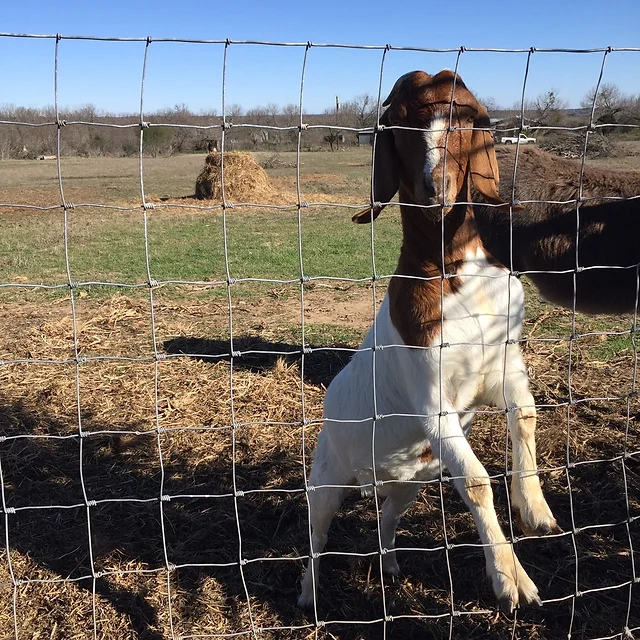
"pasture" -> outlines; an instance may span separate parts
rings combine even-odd
[[[79,639],[97,638],[248,637],[338,639],[399,638],[609,638],[640,626],[638,551],[640,547],[640,440],[635,321],[632,316],[583,316],[546,304],[524,278],[527,301],[523,348],[538,409],[538,459],[546,496],[565,534],[553,538],[517,538],[517,556],[540,588],[544,607],[519,609],[514,617],[497,613],[472,518],[450,483],[428,485],[400,524],[397,543],[401,575],[394,581],[380,576],[375,505],[355,492],[335,519],[324,563],[316,614],[297,610],[295,602],[310,543],[304,482],[320,423],[324,390],[366,333],[396,264],[400,242],[399,213],[389,206],[373,226],[352,224],[351,217],[369,198],[370,149],[301,154],[299,187],[306,206],[297,211],[296,154],[283,152],[267,171],[278,197],[266,207],[236,206],[226,211],[191,197],[204,155],[143,159],[145,199],[156,207],[142,212],[138,158],[62,158],[64,198],[76,206],[63,213],[55,161],[5,161],[0,164],[0,204],[1,218],[0,291],[0,472],[3,486],[0,561],[0,638]],[[489,410],[477,415],[470,440],[492,476],[496,506],[505,532],[511,531],[505,473],[506,423],[503,415]],[[616,168],[640,168],[640,155],[614,159]],[[379,280],[371,280],[373,257]]]

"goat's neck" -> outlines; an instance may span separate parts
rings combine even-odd
[[[415,276],[419,278],[392,278],[388,290],[391,320],[406,344],[417,346],[430,346],[441,327],[441,313],[442,295],[448,295],[456,292],[459,286],[458,278],[440,279],[443,274],[457,274],[467,256],[467,252],[478,247],[481,243],[478,235],[472,207],[463,203],[465,197],[459,197],[459,201],[446,216],[444,226],[444,253],[442,238],[442,223],[439,215],[434,215],[434,209],[427,210],[414,207],[401,207],[403,231],[403,246],[396,271],[396,275]]]
[[[456,273],[464,260],[468,249],[475,249],[480,241],[478,235],[474,214],[471,206],[461,203],[455,205],[445,218],[443,226],[441,216],[433,209],[420,209],[416,207],[401,207],[403,235],[403,243],[396,273],[406,275],[431,277],[445,273],[450,274]]]

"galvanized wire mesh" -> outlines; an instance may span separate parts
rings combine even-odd
[[[575,342],[582,336],[591,334],[579,334],[576,324],[576,276],[582,269],[579,253],[579,239],[581,207],[590,201],[581,194],[589,136],[595,132],[615,125],[599,123],[595,120],[596,97],[604,76],[605,65],[609,57],[621,52],[633,52],[640,55],[640,49],[625,48],[567,49],[526,49],[465,48],[436,49],[385,45],[381,46],[360,46],[354,45],[303,43],[284,43],[249,41],[133,38],[99,38],[79,36],[12,34],[2,33],[0,38],[44,38],[54,41],[55,71],[55,120],[48,123],[20,122],[21,126],[30,127],[53,126],[57,127],[57,174],[60,197],[60,204],[48,206],[0,202],[0,212],[5,208],[44,211],[61,209],[64,217],[64,259],[66,267],[66,282],[62,284],[40,284],[25,282],[0,284],[0,288],[63,290],[69,294],[69,313],[72,319],[74,355],[71,359],[55,360],[32,358],[11,359],[2,361],[0,367],[14,364],[58,366],[65,365],[74,368],[76,395],[75,409],[77,424],[77,433],[68,436],[50,435],[37,435],[27,432],[17,435],[1,436],[3,442],[9,439],[64,439],[77,440],[79,447],[78,471],[84,501],[76,504],[42,505],[29,505],[11,504],[6,498],[6,492],[0,457],[0,489],[2,496],[2,509],[5,525],[5,560],[11,580],[10,584],[1,586],[13,589],[13,611],[14,627],[11,632],[5,631],[6,636],[21,637],[18,624],[17,598],[18,588],[39,579],[18,579],[13,572],[11,561],[11,550],[15,547],[11,532],[13,519],[21,511],[40,509],[50,509],[53,514],[56,510],[73,509],[86,513],[87,538],[91,565],[91,574],[77,578],[67,578],[60,576],[58,581],[74,581],[90,579],[93,585],[92,591],[93,637],[98,638],[99,604],[96,597],[96,581],[111,572],[97,570],[95,565],[92,543],[92,514],[97,505],[110,500],[95,500],[87,489],[83,472],[84,464],[83,443],[95,433],[83,429],[82,408],[83,404],[81,378],[83,366],[94,360],[104,360],[116,362],[148,362],[154,365],[153,390],[155,412],[154,418],[155,429],[148,433],[150,446],[157,447],[160,476],[160,490],[157,496],[151,499],[126,498],[131,503],[157,503],[164,554],[164,566],[145,570],[151,572],[165,572],[167,581],[169,630],[172,638],[250,636],[255,638],[270,634],[300,631],[305,638],[314,631],[317,638],[324,628],[329,632],[335,624],[350,625],[380,625],[384,637],[393,637],[394,621],[403,618],[413,618],[427,625],[433,620],[445,620],[449,622],[449,638],[454,637],[454,620],[459,617],[485,614],[491,610],[479,608],[472,610],[461,606],[454,596],[454,580],[448,555],[457,548],[482,548],[478,543],[451,543],[448,538],[446,523],[447,518],[443,487],[450,479],[441,471],[440,478],[432,482],[439,487],[441,516],[443,527],[443,544],[415,549],[399,549],[407,554],[411,552],[445,552],[450,592],[449,610],[437,614],[393,615],[388,605],[388,587],[382,571],[382,559],[384,552],[380,531],[380,511],[377,494],[384,481],[377,479],[375,465],[372,485],[377,525],[377,548],[367,553],[346,555],[377,558],[380,569],[380,583],[381,607],[377,615],[355,619],[337,619],[331,614],[324,613],[318,602],[314,602],[314,609],[305,624],[290,623],[268,628],[259,626],[252,613],[254,605],[245,577],[245,569],[249,563],[263,561],[305,561],[309,556],[294,553],[284,558],[263,557],[257,558],[247,558],[243,552],[246,535],[238,510],[238,500],[251,493],[264,493],[278,491],[257,485],[250,489],[240,490],[236,480],[237,463],[236,456],[236,431],[247,424],[259,424],[279,425],[283,427],[302,426],[302,439],[300,444],[303,461],[303,480],[297,489],[278,490],[283,492],[305,494],[318,488],[309,486],[307,475],[310,464],[308,458],[307,428],[318,423],[307,415],[305,403],[305,359],[317,350],[333,349],[331,345],[311,347],[306,333],[305,322],[305,294],[310,284],[318,280],[355,283],[360,282],[370,282],[372,319],[375,336],[378,283],[390,280],[392,273],[378,273],[375,254],[375,224],[370,225],[371,276],[363,279],[320,276],[309,276],[305,273],[303,256],[305,247],[303,231],[306,210],[310,207],[324,206],[341,207],[347,210],[358,210],[369,203],[351,204],[340,202],[305,202],[300,175],[302,137],[304,132],[313,128],[361,131],[358,129],[331,124],[306,124],[303,107],[304,103],[305,75],[309,58],[317,48],[377,50],[380,54],[380,66],[377,96],[377,112],[379,117],[382,112],[383,80],[389,80],[385,75],[385,63],[389,55],[407,51],[427,53],[451,53],[456,55],[456,71],[462,57],[481,52],[492,52],[508,54],[520,54],[526,58],[522,82],[520,119],[521,131],[526,129],[525,108],[525,96],[530,66],[536,54],[554,54],[558,56],[572,54],[601,56],[602,60],[588,124],[574,127],[538,127],[538,129],[554,129],[580,131],[584,133],[584,145],[580,170],[580,191],[577,198],[569,203],[575,205],[576,223],[576,253],[575,268],[570,271],[574,278],[574,297],[571,335],[568,341],[568,367],[567,382],[569,397],[567,402],[550,405],[539,404],[538,408],[566,406],[566,421],[563,427],[566,431],[566,459],[564,465],[551,469],[542,469],[541,472],[557,471],[565,475],[572,507],[571,527],[558,536],[569,539],[572,544],[575,563],[575,581],[569,593],[562,597],[544,600],[543,592],[543,603],[567,601],[575,608],[576,601],[585,595],[614,590],[625,590],[629,593],[626,619],[618,621],[619,632],[608,638],[630,638],[639,631],[640,627],[630,627],[630,617],[634,607],[638,607],[637,594],[633,587],[640,581],[634,559],[637,552],[634,548],[630,528],[640,517],[630,506],[627,473],[636,473],[628,468],[629,461],[637,461],[640,453],[636,446],[637,440],[630,437],[637,429],[632,418],[632,404],[636,394],[638,357],[635,336],[637,328],[637,306],[629,332],[633,341],[634,357],[631,392],[623,396],[598,397],[595,389],[592,397],[572,397],[572,383]],[[233,498],[234,518],[238,537],[237,558],[226,563],[210,563],[209,567],[237,567],[241,577],[249,620],[249,627],[226,633],[214,633],[186,635],[176,635],[172,610],[172,592],[171,573],[180,568],[202,565],[177,564],[173,562],[167,546],[167,536],[164,507],[168,503],[188,496],[182,495],[172,495],[165,490],[165,472],[161,439],[166,430],[161,424],[159,416],[159,388],[161,376],[159,365],[163,360],[201,355],[197,354],[178,355],[165,353],[158,343],[155,315],[154,293],[160,286],[180,284],[215,286],[226,286],[226,302],[228,310],[228,328],[229,344],[227,353],[210,358],[228,358],[230,363],[228,388],[230,396],[232,421],[228,426],[232,439],[232,458],[229,462],[233,479],[233,487],[231,493],[215,494],[197,494],[197,497],[213,500],[221,498]],[[151,203],[146,200],[144,183],[145,169],[143,146],[145,133],[156,126],[168,127],[219,130],[221,138],[222,173],[224,177],[225,145],[230,131],[237,127],[244,127],[297,132],[296,171],[296,183],[297,203],[293,205],[252,202],[230,202],[225,195],[223,178],[222,185],[222,205],[162,203]],[[279,353],[286,355],[292,351],[262,351],[258,349],[243,351],[237,348],[234,327],[234,287],[241,283],[273,283],[299,286],[301,343],[298,350],[301,360],[300,396],[301,408],[299,419],[292,423],[266,422],[247,423],[236,419],[234,407],[234,366],[238,359],[251,354],[267,353],[271,355]],[[126,42],[139,42],[145,46],[141,69],[139,122],[125,125],[77,121],[66,122],[60,118],[60,108],[58,94],[59,52],[68,40],[82,40]],[[149,122],[145,120],[145,78],[148,58],[155,43],[171,43],[176,46],[186,43],[223,46],[224,50],[221,94],[222,98],[222,118],[220,124],[207,126],[189,125],[167,122]],[[79,124],[98,127],[126,127],[139,130],[139,167],[140,201],[136,205],[124,206],[97,202],[71,203],[65,196],[63,133],[65,129]],[[260,47],[290,47],[293,55],[300,55],[299,123],[293,127],[246,123],[235,123],[228,117],[225,104],[226,96],[227,62],[234,49],[247,46]],[[141,212],[144,227],[144,246],[140,248],[144,253],[146,269],[146,282],[75,281],[69,258],[69,216],[78,208],[96,208]],[[191,209],[205,211],[221,211],[222,219],[226,278],[218,282],[191,281],[179,279],[155,279],[150,258],[150,243],[148,219],[150,211],[161,208],[168,209]],[[76,307],[78,293],[86,286],[97,286],[109,288],[148,289],[149,313],[153,353],[152,357],[90,356],[82,356],[78,348],[77,314]],[[227,218],[230,210],[255,207],[271,208],[276,211],[286,210],[295,211],[297,216],[299,264],[299,276],[294,279],[289,278],[273,279],[254,277],[236,278],[230,265]],[[575,489],[570,471],[581,465],[594,465],[620,462],[626,502],[626,518],[616,522],[596,524],[584,527],[577,527],[573,514],[573,504]],[[573,423],[572,410],[576,405],[604,400],[618,400],[626,403],[626,436],[614,455],[595,460],[572,460],[569,439]],[[601,588],[582,589],[579,581],[580,557],[575,539],[585,530],[609,529],[614,527],[626,527],[629,543],[630,565],[627,579]],[[374,377],[374,409],[371,448],[375,451],[376,420],[381,418],[376,405],[375,376],[375,357],[379,346],[376,341],[372,354]],[[505,468],[502,473],[492,476],[492,480],[506,484],[510,475],[507,451],[508,440],[505,444]],[[566,631],[567,637],[596,639],[573,627],[573,613]],[[515,150],[512,201],[516,201],[515,185],[517,176],[520,145],[519,140]],[[513,617],[512,630],[513,638],[523,632],[521,628],[522,615],[518,613]],[[591,269],[611,268],[611,278],[615,278],[618,267],[610,265],[599,265],[586,268]],[[16,125],[16,121],[1,121],[0,125]],[[320,555],[341,555],[340,551],[330,551]],[[517,537],[511,526],[510,538],[517,541]],[[330,580],[326,580],[323,589],[331,589]],[[561,342],[552,338],[540,338],[541,341]],[[436,344],[441,352],[448,345]],[[444,383],[440,378],[441,397]],[[444,279],[440,279],[444,296]],[[371,179],[373,186],[374,174],[372,166]],[[612,195],[610,200],[617,200],[618,196]],[[640,125],[624,125],[632,128]],[[426,582],[430,576],[422,576]],[[628,265],[637,270],[637,265]],[[512,264],[508,266],[513,270],[513,253]],[[392,346],[402,348],[403,344]],[[492,413],[484,409],[482,413]],[[113,433],[123,434],[122,430]],[[111,433],[107,430],[99,433]]]

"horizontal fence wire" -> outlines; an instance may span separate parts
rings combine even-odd
[[[89,583],[92,629],[83,629],[83,637],[101,638],[100,624],[106,606],[101,581],[141,574],[159,575],[164,583],[166,611],[154,613],[163,620],[164,632],[154,637],[186,638],[285,637],[336,637],[325,633],[350,627],[381,628],[383,637],[394,637],[394,626],[408,620],[426,626],[440,621],[448,626],[442,637],[460,637],[459,620],[492,617],[495,611],[485,605],[468,606],[456,597],[454,559],[463,549],[478,554],[487,546],[474,538],[464,541],[455,540],[446,507],[451,502],[446,493],[455,479],[440,466],[439,478],[427,481],[406,481],[431,487],[440,504],[435,516],[443,524],[439,541],[424,539],[420,547],[397,545],[402,554],[441,554],[446,568],[444,595],[438,612],[417,605],[412,613],[396,613],[399,590],[382,572],[385,550],[382,538],[379,493],[400,481],[381,477],[374,462],[370,481],[357,485],[373,495],[376,543],[366,551],[312,550],[308,494],[328,487],[353,489],[353,484],[313,486],[308,475],[316,430],[323,421],[308,409],[309,359],[320,354],[371,353],[374,414],[360,420],[326,421],[371,424],[371,452],[375,461],[377,424],[390,418],[438,419],[447,414],[442,359],[448,347],[479,344],[438,342],[428,348],[378,343],[376,314],[384,288],[395,274],[379,272],[376,257],[377,226],[370,224],[371,274],[362,278],[308,274],[305,270],[305,217],[316,209],[343,208],[348,214],[378,205],[430,208],[410,203],[364,201],[360,203],[305,201],[301,175],[302,138],[306,131],[373,132],[372,157],[382,129],[421,130],[408,127],[353,127],[305,122],[304,99],[308,65],[315,49],[369,50],[380,54],[376,110],[378,119],[383,112],[385,69],[389,56],[403,52],[456,54],[456,72],[462,56],[496,53],[527,56],[521,91],[519,131],[563,131],[584,134],[578,195],[570,200],[517,200],[516,191],[521,145],[518,138],[512,175],[511,205],[568,205],[575,208],[575,266],[570,269],[515,271],[512,235],[510,275],[569,274],[574,278],[570,333],[554,337],[527,337],[513,341],[526,348],[536,344],[566,351],[568,399],[535,403],[535,410],[564,410],[564,464],[539,464],[540,476],[564,476],[570,505],[570,525],[563,532],[546,535],[552,545],[566,542],[576,571],[563,596],[545,597],[541,579],[542,607],[566,602],[570,608],[563,636],[588,640],[628,639],[639,633],[636,556],[633,540],[639,517],[628,475],[636,477],[640,455],[635,419],[637,388],[637,306],[629,329],[612,331],[580,331],[577,322],[577,273],[608,268],[613,279],[622,270],[635,269],[637,282],[638,265],[580,265],[579,251],[582,208],[596,203],[638,199],[640,192],[628,198],[613,194],[593,197],[583,195],[589,135],[615,127],[640,130],[640,124],[610,124],[596,121],[596,100],[609,58],[622,52],[640,53],[640,48],[429,48],[400,46],[140,37],[132,38],[0,33],[2,39],[42,39],[54,41],[54,119],[46,122],[0,120],[0,135],[6,126],[56,129],[56,171],[60,203],[45,206],[32,203],[0,202],[0,214],[13,211],[62,213],[65,282],[1,282],[0,292],[65,292],[71,326],[72,358],[8,357],[0,360],[0,372],[19,367],[53,367],[74,380],[74,404],[67,408],[77,428],[66,434],[21,432],[0,433],[0,487],[4,525],[4,562],[8,579],[0,584],[3,598],[9,594],[13,630],[5,632],[17,639],[29,636],[22,623],[23,588],[37,585]],[[144,43],[137,122],[123,124],[61,119],[59,97],[60,51],[68,41]],[[325,609],[314,591],[313,609],[305,617],[288,611],[268,618],[255,594],[251,566],[278,562],[295,564],[299,571],[310,556],[369,559],[381,576],[367,587],[376,591],[377,602],[345,618]],[[209,125],[183,124],[164,119],[149,123],[145,108],[145,82],[149,58],[158,43],[215,45],[222,48],[221,122]],[[220,204],[151,202],[145,192],[144,137],[158,127],[217,132],[221,142],[222,195]],[[137,130],[139,199],[137,203],[70,202],[66,194],[64,133],[75,126]],[[300,50],[300,83],[297,124],[284,126],[234,122],[227,109],[228,58],[239,48],[248,48],[287,47]],[[226,197],[225,168],[230,136],[235,129],[269,130],[296,134],[295,203],[233,202]],[[69,253],[74,241],[69,228],[75,213],[83,209],[128,212],[142,217],[145,278],[139,281],[78,280]],[[531,126],[526,123],[525,101],[530,65],[542,54],[600,55],[602,60],[587,124],[573,126]],[[213,281],[153,277],[151,216],[160,211],[218,213],[222,230],[224,276]],[[147,356],[84,355],[77,304],[88,287],[145,292],[152,354]],[[294,213],[296,218],[297,274],[295,278],[236,277],[233,266],[229,216],[252,208]],[[20,544],[16,518],[39,512],[48,513],[64,510],[78,514],[77,525],[86,528],[89,569],[80,576],[20,577],[13,566]],[[166,286],[190,286],[223,291],[228,327],[227,347],[219,353],[192,351],[170,353],[163,351],[157,317],[160,291]],[[102,363],[149,365],[153,371],[149,392],[154,407],[142,429],[88,429],[82,390],[85,367]],[[193,361],[228,364],[229,423],[213,425],[199,424],[165,427],[162,419],[163,367]],[[77,471],[81,500],[49,504],[13,502],[15,486],[6,479],[6,448],[24,443],[77,444]],[[376,358],[389,349],[435,350],[440,360],[440,410],[433,414],[379,413]],[[373,348],[314,344],[307,326],[308,292],[319,282],[368,286],[374,339]],[[94,498],[86,474],[91,443],[105,437],[138,439],[157,452],[158,491],[154,496]],[[299,306],[300,344],[280,349],[243,348],[236,320],[237,287],[254,283],[295,287]],[[95,539],[99,507],[110,505],[153,506],[160,533],[162,560],[160,566],[110,569],[100,559]],[[299,359],[299,411],[294,420],[247,419],[237,411],[239,370],[253,357],[275,357]],[[207,562],[183,562],[173,557],[168,542],[172,524],[166,509],[193,500],[228,502],[229,534],[237,540],[234,558]],[[230,483],[214,491],[175,491],[169,490],[164,438],[190,433],[230,437]],[[182,595],[176,575],[197,569],[237,571],[240,586],[235,605],[244,611],[242,627],[219,629],[195,623],[191,631],[182,619]],[[242,460],[243,431],[252,427],[300,431],[300,483],[292,487],[247,484]],[[617,395],[601,394],[594,388],[587,394],[575,392],[580,372],[576,370],[578,340],[589,337],[629,337],[633,347],[632,388]],[[254,532],[260,523],[248,523],[241,518],[242,501],[250,496],[302,497],[307,514],[296,548],[255,555]],[[630,568],[621,580],[617,574],[610,585],[583,587],[580,570],[586,561],[581,552],[585,531],[604,535],[611,529],[626,531]],[[571,471],[613,464],[619,467],[626,514],[612,522],[583,523],[580,497],[594,488],[581,486]],[[626,420],[625,438],[598,458],[574,459],[571,442],[580,435],[575,409],[609,402]],[[577,608],[584,597],[595,596],[604,604],[612,593],[627,597],[626,614],[614,622],[618,632],[596,638],[577,624]],[[504,442],[504,469],[488,478],[509,497],[508,478],[533,470],[513,471],[508,461],[509,435]],[[512,637],[524,637],[530,624],[526,610],[517,610],[508,624]],[[519,550],[531,542],[514,531],[509,521],[507,543]],[[506,416],[512,408],[476,409],[461,414]],[[452,101],[445,135],[455,132]],[[317,593],[332,590],[332,580],[326,575]],[[547,573],[552,584],[554,567],[533,567]],[[434,278],[445,297],[445,277]],[[491,127],[494,135],[515,129]],[[375,176],[372,160],[370,169],[371,193]],[[432,575],[421,575],[414,578],[428,583]],[[444,219],[442,215],[442,250],[444,256]],[[489,340],[479,346],[503,345]]]

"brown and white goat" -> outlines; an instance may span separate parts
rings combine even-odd
[[[490,253],[504,264],[520,272],[525,272],[547,300],[571,309],[574,301],[574,272],[576,310],[588,313],[618,313],[634,311],[640,258],[640,196],[640,177],[639,172],[619,172],[586,166],[582,183],[582,202],[577,216],[576,201],[580,194],[580,165],[573,161],[556,157],[535,148],[527,147],[519,150],[515,194],[516,200],[555,201],[524,204],[524,210],[514,211],[511,230],[509,216],[503,212],[481,207],[476,208],[476,219],[483,242]],[[512,149],[498,149],[498,156],[502,178],[500,193],[511,200],[515,154]],[[509,246],[513,237],[512,252]]]
[[[541,491],[535,457],[536,412],[518,342],[523,315],[523,291],[519,280],[490,258],[479,238],[470,201],[471,181],[486,200],[499,205],[498,170],[489,126],[488,114],[458,77],[447,69],[433,76],[419,70],[400,77],[384,104],[388,107],[380,121],[386,127],[378,134],[374,167],[374,202],[387,203],[399,190],[403,240],[398,266],[373,327],[352,360],[329,385],[324,404],[325,420],[314,455],[308,495],[312,531],[311,556],[298,602],[302,607],[313,603],[320,555],[325,546],[329,525],[350,486],[385,497],[381,522],[381,548],[384,571],[395,575],[399,570],[394,551],[397,522],[414,501],[422,482],[438,478],[446,466],[474,518],[484,549],[487,571],[502,607],[509,611],[519,603],[539,602],[538,590],[517,559],[497,520],[489,477],[466,438],[475,406],[488,404],[505,410],[513,446],[512,504],[522,530],[531,535],[560,531]],[[368,222],[381,212],[383,204],[354,217],[357,222]],[[448,131],[450,111],[454,130]]]

